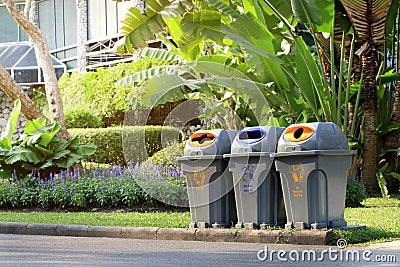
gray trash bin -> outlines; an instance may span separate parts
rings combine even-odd
[[[198,131],[192,134],[184,149],[184,156],[177,159],[181,166],[187,178],[187,187],[191,218],[190,228],[199,227],[197,228],[211,227],[229,227],[236,222],[236,214],[232,176],[227,167],[228,161],[223,158],[223,154],[230,153],[231,143],[237,132],[225,130],[210,130],[206,131]]]
[[[248,127],[239,132],[232,143],[231,154],[224,155],[225,158],[229,158],[229,169],[233,174],[233,179],[238,221],[236,227],[254,228],[272,226],[283,225],[286,221],[282,191],[279,177],[276,173],[271,154],[276,152],[277,142],[284,129],[275,127],[265,126],[260,126],[256,127]]]
[[[310,228],[315,229],[328,228],[339,228],[347,226],[344,215],[346,188],[348,170],[351,166],[353,151],[348,150],[348,143],[345,135],[335,123],[322,123],[313,123],[292,125],[286,128],[279,141],[275,159],[276,169],[280,174],[287,218],[286,228]]]

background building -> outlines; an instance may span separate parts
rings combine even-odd
[[[114,44],[123,37],[119,32],[123,20],[129,8],[136,6],[143,11],[146,3],[142,0],[32,0],[29,19],[38,26],[46,36],[49,48],[53,57],[53,62],[58,78],[65,72],[77,69],[81,71],[93,69],[101,66],[105,67],[125,61],[131,61],[132,57],[128,55],[119,55],[112,50]],[[27,35],[9,13],[5,5],[0,3],[0,62],[30,96],[32,87],[43,85],[44,83],[40,68],[38,66],[35,53]],[[0,132],[4,131],[10,113],[14,105],[0,89]],[[25,0],[14,1],[19,9],[23,12],[25,5]],[[26,122],[22,117],[17,128],[21,132]]]
[[[43,33],[46,34],[50,52],[61,62],[66,65],[66,70],[79,69],[81,70],[95,68],[101,66],[107,66],[123,61],[130,60],[128,56],[119,55],[112,51],[113,44],[123,37],[119,32],[121,25],[121,20],[124,19],[128,9],[135,6],[143,11],[145,5],[143,0],[119,0],[121,1],[110,0],[33,0],[30,15],[30,20],[39,26]],[[0,46],[15,46],[23,43],[29,46],[29,39],[25,33],[14,20],[8,12],[5,6],[0,4]],[[24,9],[25,1],[21,0],[16,2],[20,10]]]

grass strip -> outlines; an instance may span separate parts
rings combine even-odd
[[[9,211],[7,212],[0,212],[0,221],[5,222],[25,222],[34,223],[57,224],[72,224],[79,225],[102,226],[113,226],[146,227],[179,228],[187,228],[190,221],[190,212],[117,212],[61,212],[57,213],[53,212],[17,212]]]

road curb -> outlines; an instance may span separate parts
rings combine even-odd
[[[88,237],[124,238],[137,239],[164,240],[198,241],[217,242],[233,242],[256,243],[285,244],[312,245],[327,245],[334,244],[337,238],[332,230],[295,230],[291,231],[283,230],[253,230],[231,229],[221,229],[207,228],[203,229],[169,228],[147,227],[127,227],[105,226],[72,225],[56,224],[22,223],[17,222],[0,222],[0,234],[36,235],[63,236]]]

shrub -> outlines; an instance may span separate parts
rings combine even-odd
[[[155,153],[150,157],[149,157],[148,161],[166,166],[170,165],[171,166],[179,166],[178,162],[177,162],[176,158],[182,156],[186,141],[178,144],[174,144],[163,149]]]
[[[135,92],[135,88],[130,85],[116,86],[115,83],[127,75],[156,66],[170,64],[166,61],[149,58],[143,58],[131,63],[121,63],[113,67],[105,68],[99,68],[92,72],[80,73],[76,72],[64,74],[59,81],[59,85],[63,100],[65,111],[75,110],[76,106],[83,107],[87,110],[91,111],[93,115],[105,121],[118,122],[114,119],[119,117],[119,124],[122,124],[120,112],[129,110],[129,104]],[[111,125],[105,125],[106,127]]]
[[[29,96],[38,108],[42,111],[45,116],[47,116],[49,115],[49,111],[47,99],[44,86],[40,86],[38,87],[31,87],[31,91],[32,90]]]
[[[73,128],[101,128],[103,124],[101,118],[97,116],[95,116],[92,112],[82,109],[77,109],[73,110],[69,109],[65,112],[66,127],[70,129]]]
[[[71,129],[69,133],[73,136],[79,136],[82,143],[91,143],[96,145],[97,149],[96,153],[89,157],[85,157],[85,161],[93,161],[99,163],[126,165],[127,162],[131,162],[134,164],[145,160],[164,147],[173,144],[178,139],[179,133],[177,129],[172,127],[152,126],[129,126],[127,127],[116,127],[93,129]]]
[[[355,180],[350,180],[350,178],[347,182],[346,194],[346,198],[345,203],[346,207],[357,207],[361,205],[361,203],[367,196],[365,187],[363,183]]]

